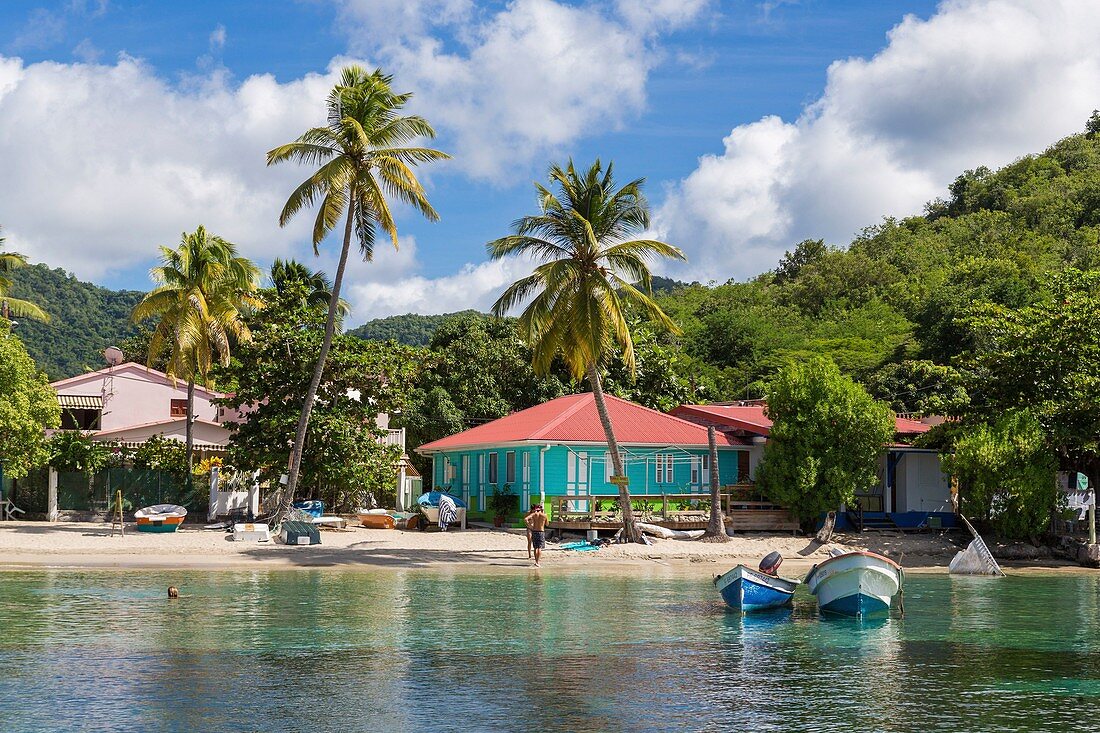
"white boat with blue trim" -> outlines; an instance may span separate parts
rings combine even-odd
[[[783,560],[779,553],[772,552],[762,560],[758,571],[741,564],[721,575],[714,578],[715,587],[730,608],[743,612],[748,612],[773,609],[790,605],[799,581],[778,577],[778,570]]]
[[[868,551],[852,551],[838,553],[813,567],[805,579],[810,592],[817,597],[819,608],[822,612],[861,618],[876,615],[884,615],[889,613],[891,601],[902,589],[904,573],[900,565],[887,557]]]

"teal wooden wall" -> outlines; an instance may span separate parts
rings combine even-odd
[[[540,455],[543,446],[503,446],[474,450],[456,450],[434,454],[432,487],[444,487],[457,496],[467,497],[472,511],[483,511],[483,501],[499,487],[509,484],[512,492],[520,496],[522,510],[529,508],[531,496],[537,496],[544,490],[540,480]],[[655,450],[627,448],[624,452],[631,493],[637,495],[669,493],[688,493],[708,490],[708,475],[701,469],[705,448]],[[556,445],[546,450],[542,460],[546,496],[560,496],[572,493],[615,494],[618,489],[605,479],[609,474],[606,449],[594,446],[566,446]],[[723,486],[748,477],[748,448],[719,448],[719,475]],[[671,472],[657,469],[657,457],[672,456]],[[508,453],[515,454],[514,477],[508,474]],[[495,482],[490,474],[490,457],[495,453],[497,464]],[[527,456],[528,471],[524,472],[524,456]]]

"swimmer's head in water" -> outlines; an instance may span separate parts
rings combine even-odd
[[[174,586],[168,586],[168,596],[170,599],[179,598],[179,593],[178,589]]]

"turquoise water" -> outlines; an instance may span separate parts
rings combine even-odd
[[[868,623],[818,618],[812,598],[800,588],[793,611],[745,618],[726,612],[707,577],[526,574],[484,576],[420,571],[376,573],[296,570],[222,572],[0,572],[0,731],[547,731],[935,731],[1096,731],[1100,725],[1100,574],[1023,575],[999,579],[962,579],[939,575],[909,575],[903,617]],[[164,589],[170,582],[180,586],[182,598],[169,602]]]

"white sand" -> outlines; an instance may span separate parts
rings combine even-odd
[[[516,531],[473,529],[442,532],[379,530],[351,527],[346,531],[322,530],[320,546],[297,547],[278,544],[233,542],[225,531],[208,531],[187,527],[170,534],[141,533],[128,526],[125,537],[111,536],[110,526],[100,523],[4,522],[0,524],[0,567],[132,568],[153,567],[203,568],[232,567],[458,568],[483,569],[530,568],[524,533]],[[592,552],[563,551],[551,542],[544,554],[543,565],[546,570],[581,568],[604,569],[675,566],[716,573],[741,561],[755,565],[762,556],[775,549],[785,556],[784,569],[796,574],[825,557],[830,547],[864,548],[887,554],[908,567],[945,567],[957,547],[947,536],[902,534],[838,536],[835,543],[820,548],[809,538],[786,535],[743,535],[726,544],[675,540],[654,540],[654,545],[615,545]]]

